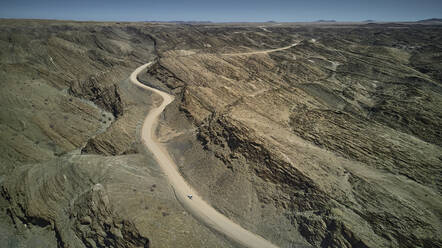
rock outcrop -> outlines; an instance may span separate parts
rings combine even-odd
[[[83,242],[88,247],[138,247],[149,248],[149,239],[140,235],[133,223],[115,216],[115,212],[113,211],[109,201],[109,198],[104,188],[101,184],[96,184],[88,191],[81,195],[73,207],[73,210],[69,217],[75,219],[74,224],[74,229],[76,234]]]
[[[84,98],[93,102],[102,108],[110,112],[116,117],[123,115],[123,104],[121,99],[119,87],[115,84],[109,85],[103,85],[104,78],[97,77],[92,75],[90,78],[82,82],[76,81],[70,86],[69,92],[73,95],[79,97]]]
[[[14,225],[19,226],[24,225],[31,229],[35,226],[52,229],[57,240],[58,246],[65,247],[149,247],[149,239],[141,235],[132,222],[123,219],[114,211],[105,188],[100,183],[90,184],[96,179],[89,176],[87,171],[83,171],[73,168],[71,163],[64,158],[44,164],[38,164],[25,166],[19,171],[11,175],[2,185],[1,196],[8,202],[7,213],[13,220]],[[80,178],[78,173],[83,174]]]

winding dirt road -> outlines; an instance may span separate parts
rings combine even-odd
[[[266,50],[256,51],[247,52],[239,53],[227,53],[221,55],[228,56],[236,56],[247,55],[260,54],[264,54],[279,51],[286,50],[299,44],[299,41],[288,46],[279,48]]]
[[[141,137],[144,144],[151,152],[167,177],[175,192],[176,197],[186,210],[203,223],[213,229],[225,235],[230,239],[245,247],[254,248],[276,248],[278,247],[261,237],[243,228],[217,211],[200,197],[196,191],[190,187],[180,174],[176,165],[166,149],[157,139],[155,132],[160,114],[164,111],[165,107],[173,101],[174,97],[162,91],[147,86],[138,81],[137,75],[150,66],[154,62],[150,62],[139,67],[129,76],[132,83],[144,89],[146,89],[160,95],[163,99],[161,105],[151,110],[145,119],[142,128]],[[237,55],[246,55],[266,53],[288,49],[298,44],[298,42],[289,46],[276,49],[252,52],[236,54],[223,54],[228,56]],[[193,195],[192,200],[187,197],[189,194]]]

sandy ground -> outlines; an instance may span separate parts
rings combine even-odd
[[[160,95],[163,99],[161,105],[151,110],[145,119],[141,134],[144,145],[150,150],[168,178],[178,200],[184,207],[189,212],[196,218],[210,227],[225,235],[232,240],[246,247],[254,248],[263,247],[278,247],[263,238],[255,234],[248,231],[232,221],[217,211],[202,199],[195,190],[191,188],[180,174],[175,163],[165,148],[158,142],[154,130],[157,128],[158,118],[168,104],[174,100],[174,97],[164,92],[144,85],[137,80],[137,75],[153,63],[151,62],[138,67],[131,75],[130,79],[134,84],[140,87],[154,92]],[[187,197],[189,194],[193,195],[192,200]]]

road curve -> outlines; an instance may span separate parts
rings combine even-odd
[[[138,67],[130,76],[131,82],[140,87],[151,91],[160,95],[163,99],[161,105],[151,110],[145,119],[142,128],[141,134],[142,142],[151,152],[167,177],[175,192],[176,197],[183,206],[189,212],[200,221],[212,228],[225,235],[232,240],[246,247],[255,248],[267,247],[272,248],[278,247],[263,238],[255,234],[248,231],[232,221],[217,211],[202,199],[195,190],[191,188],[180,174],[175,163],[163,145],[157,139],[155,135],[155,131],[160,114],[164,111],[165,107],[173,101],[174,97],[162,91],[146,86],[138,81],[137,75],[152,64],[151,62]],[[193,194],[192,200],[187,197],[187,194]]]
[[[145,85],[138,81],[137,75],[150,66],[154,62],[150,62],[137,68],[130,76],[130,81],[134,84],[141,88],[149,90],[159,95],[163,98],[161,105],[151,110],[146,117],[142,126],[141,137],[143,143],[151,152],[167,177],[175,193],[177,199],[187,211],[200,221],[211,228],[223,234],[230,239],[245,247],[252,248],[277,248],[277,246],[258,235],[251,232],[243,228],[217,211],[200,197],[196,191],[192,189],[180,174],[176,165],[166,149],[157,139],[155,132],[160,114],[164,111],[165,107],[174,100],[173,96],[154,88]],[[221,54],[226,56],[249,55],[267,53],[288,49],[299,44],[295,42],[293,45],[275,49],[258,51],[243,53]],[[192,200],[187,197],[189,194],[193,195]]]

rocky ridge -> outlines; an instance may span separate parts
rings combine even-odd
[[[211,232],[184,213],[180,205],[174,200],[173,195],[162,175],[155,167],[155,162],[141,149],[137,133],[142,120],[157,99],[148,92],[143,92],[126,80],[132,70],[140,64],[154,59],[154,43],[146,31],[150,25],[105,23],[87,23],[26,20],[21,21],[1,20],[0,25],[0,66],[1,84],[5,90],[1,94],[0,123],[2,172],[0,176],[1,195],[0,200],[0,247],[175,247],[179,245],[199,247],[231,247],[230,242]]]
[[[173,51],[161,52],[158,64],[148,75],[152,78],[163,82],[181,97],[165,116],[163,135],[177,133],[168,143],[183,174],[216,208],[245,226],[283,247],[308,244],[319,247],[421,247],[440,246],[440,159],[442,151],[438,143],[440,115],[437,102],[441,100],[437,70],[422,72],[413,67],[420,50],[409,50],[413,47],[431,47],[440,51],[440,27],[432,27],[418,31],[412,25],[403,30],[390,30],[385,26],[353,27],[343,26],[333,29],[304,27],[266,27],[273,32],[262,39],[255,38],[264,31],[247,27],[240,31],[206,25],[190,28],[184,39],[191,39],[193,32],[202,32],[207,37],[224,34],[218,41],[200,47],[176,46]],[[228,39],[261,42],[259,49],[251,45],[249,49],[264,50],[277,42],[283,45],[287,35],[302,40],[300,45],[286,51],[263,55],[228,57],[222,55],[229,47],[222,42]],[[153,35],[161,49],[161,44],[170,44],[167,37]],[[414,32],[420,32],[421,39],[415,40]],[[400,42],[406,44],[404,48],[396,48]],[[380,37],[373,38],[373,33],[379,33]]]

